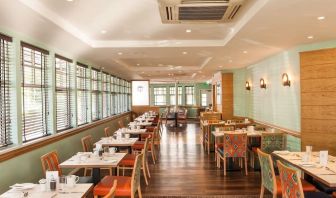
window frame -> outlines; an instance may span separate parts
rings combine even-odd
[[[167,97],[166,99],[167,93],[167,88],[165,87],[154,87],[153,90],[154,102],[153,100],[154,106],[163,106],[167,105]],[[157,101],[158,97],[159,98],[162,97],[163,101],[159,103]]]
[[[191,106],[195,105],[195,87],[193,86],[185,86],[185,102],[186,106]],[[191,101],[192,99],[191,103],[188,103],[188,96],[190,96],[191,94]],[[192,90],[189,94],[189,90],[187,89],[191,88]]]

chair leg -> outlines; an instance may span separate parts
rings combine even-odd
[[[152,148],[151,154],[153,162],[154,165],[155,163],[155,158],[154,153]]]
[[[146,164],[145,162],[147,171],[148,174],[148,177],[151,178],[150,171],[149,172],[148,160],[146,158]]]
[[[208,146],[207,151],[208,151],[208,155],[210,155],[210,141],[208,141],[208,145],[206,146]]]
[[[84,168],[84,176],[87,176],[87,168]]]
[[[119,166],[117,166],[117,176],[119,176]]]
[[[227,157],[223,156],[223,161],[224,165],[223,163],[224,171],[224,176],[226,176],[226,158]]]
[[[260,198],[263,198],[264,197],[264,193],[265,189],[263,185],[261,185],[261,187]]]
[[[123,177],[125,174],[125,167],[122,168],[123,172]]]
[[[148,185],[148,181],[146,171],[146,166],[144,161],[143,160],[142,167],[143,173],[145,180],[146,185]]]
[[[245,162],[245,171],[246,177],[248,175],[248,171],[247,167],[248,169],[247,164],[247,157],[244,158]]]
[[[142,196],[141,187],[139,186],[137,190],[138,190],[138,197],[141,198],[142,198]]]
[[[112,168],[110,168],[109,171],[109,175],[112,176],[113,174]]]

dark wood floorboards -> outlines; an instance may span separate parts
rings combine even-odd
[[[223,169],[216,168],[213,152],[210,156],[205,153],[200,142],[200,130],[198,122],[189,123],[183,128],[178,130],[174,129],[165,128],[162,136],[160,153],[156,165],[150,165],[151,177],[148,187],[142,182],[142,189],[144,197],[169,197],[173,198],[182,197],[212,197],[216,198],[221,197],[258,197],[260,188],[260,173],[249,169],[249,175],[245,176],[244,172],[239,170],[227,172],[227,176],[223,176]]]

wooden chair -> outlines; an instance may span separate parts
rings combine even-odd
[[[248,175],[247,166],[247,133],[233,132],[226,132],[224,133],[223,142],[223,148],[219,148],[218,151],[217,157],[217,161],[219,164],[219,168],[220,166],[220,159],[222,159],[224,164],[224,175],[226,175],[226,158],[235,158],[244,159],[245,169],[245,175]]]
[[[232,125],[218,124],[217,124],[213,126],[211,130],[214,131],[217,129],[215,128],[219,128],[219,131],[234,131],[235,129],[236,128]],[[219,148],[223,148],[223,143],[220,143],[215,141],[214,143],[215,149],[215,160],[217,160],[218,150]],[[219,167],[218,161],[217,163],[217,167]],[[207,146],[210,147],[210,145]]]
[[[154,133],[152,136],[148,137],[149,141],[148,148],[148,152],[150,152],[152,157],[153,164],[155,164],[156,158],[155,146],[155,142]],[[137,141],[136,143],[132,145],[132,149],[133,153],[138,153],[144,149],[144,146],[145,142],[143,141]]]
[[[117,173],[119,176],[119,170],[122,169],[123,171],[123,177],[125,169],[133,169],[136,157],[136,155],[134,154],[127,154],[119,163],[118,167],[117,168]],[[145,141],[144,147],[141,152],[143,154],[142,163],[142,167],[143,173],[145,180],[147,186],[148,184],[147,173],[149,178],[150,176],[147,157],[149,138],[148,137]]]
[[[142,197],[140,182],[141,167],[143,154],[139,154],[138,156],[137,154],[135,161],[132,174],[132,177],[122,176],[106,176],[95,186],[93,191],[95,197],[107,195],[113,186],[114,180],[117,180],[117,185],[115,193],[115,196],[119,197],[128,197],[135,198],[137,192],[139,198],[143,198]]]
[[[112,136],[111,132],[110,131],[110,127],[106,127],[104,130],[105,137],[109,137]]]
[[[186,124],[187,122],[187,116],[188,110],[187,109],[183,109],[183,111],[179,112],[178,111],[177,118],[179,123]]]
[[[210,153],[210,146],[213,141],[213,139],[211,133],[211,129],[212,131],[213,124],[218,124],[220,120],[207,120],[208,124],[207,125],[203,127],[203,142],[205,151],[207,151],[209,155]]]
[[[271,155],[261,151],[260,149],[257,149],[257,151],[259,159],[261,166],[261,176],[262,180],[261,185],[261,189],[260,198],[263,198],[265,190],[265,189],[269,191],[272,194],[273,198],[275,198],[282,195],[280,178],[279,177],[275,175],[274,169],[273,162]],[[304,180],[302,180],[302,183],[304,187],[305,191],[310,192],[308,191],[312,192],[316,191],[316,188],[312,185]]]
[[[59,175],[62,175],[62,171],[59,166],[59,160],[58,156],[57,151],[52,151],[40,157],[42,165],[42,170],[45,177],[46,171],[58,171]]]
[[[114,180],[113,185],[108,194],[103,197],[104,198],[114,198],[115,196],[115,194],[117,186],[117,180]]]
[[[93,140],[91,135],[87,135],[89,136],[86,136],[81,139],[82,147],[84,152],[93,152]],[[90,171],[91,174],[92,172],[92,168],[84,168],[84,176],[86,176],[88,171]],[[111,176],[112,174],[112,168],[102,168],[100,169],[104,169],[110,172],[109,173]]]
[[[278,160],[277,163],[279,170],[281,187],[282,195],[283,198],[312,198],[316,198],[331,197],[327,194],[322,192],[304,192],[304,190],[300,176],[297,170],[294,169],[285,165]]]

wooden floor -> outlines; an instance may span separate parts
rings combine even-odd
[[[259,197],[260,183],[260,173],[249,170],[249,175],[246,177],[243,171],[230,171],[224,178],[223,169],[216,168],[213,152],[210,156],[204,152],[200,140],[200,132],[199,123],[189,123],[184,128],[179,130],[165,128],[162,137],[160,154],[156,165],[151,165],[151,178],[148,187],[142,182],[142,189],[144,197]],[[232,196],[234,195],[242,195],[240,196]]]

